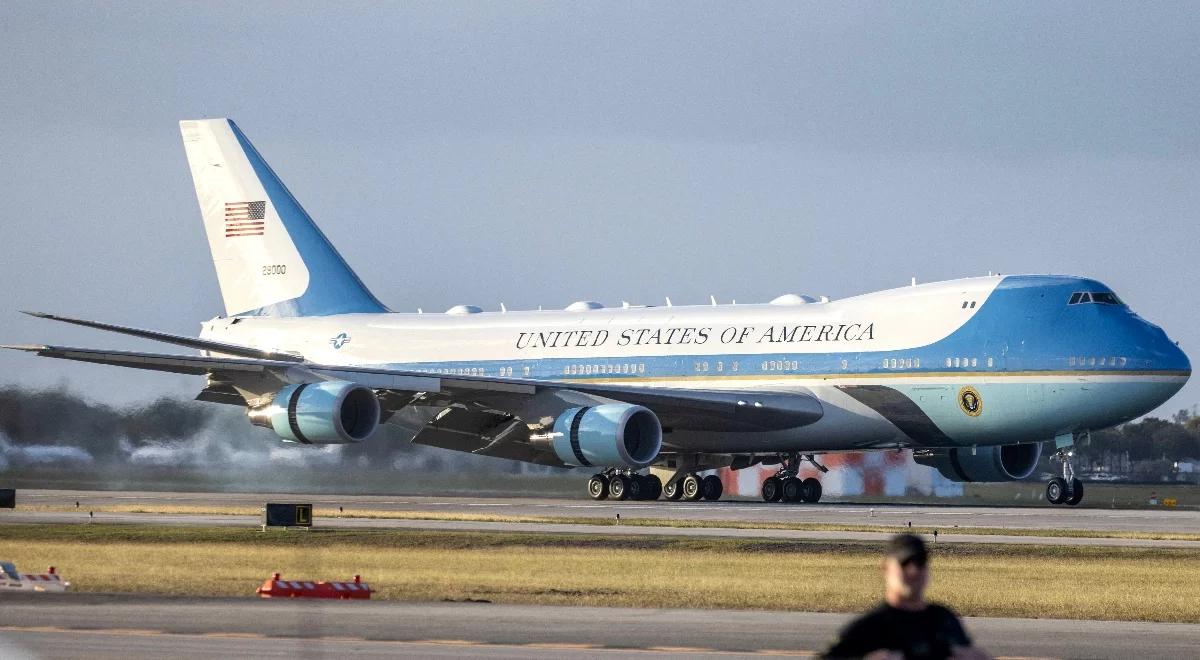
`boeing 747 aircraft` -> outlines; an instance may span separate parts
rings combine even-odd
[[[486,312],[466,304],[435,314],[392,313],[366,288],[237,126],[228,119],[181,121],[182,136],[226,312],[203,323],[198,339],[45,314],[37,316],[199,350],[199,356],[40,345],[10,346],[43,356],[206,377],[199,400],[245,406],[251,423],[270,429],[285,441],[304,444],[363,443],[383,422],[409,429],[414,443],[540,464],[590,468],[588,491],[593,498],[714,500],[722,497],[720,480],[698,473],[723,466],[779,465],[761,487],[766,501],[817,502],[822,494],[819,479],[797,479],[798,466],[832,452],[912,449],[916,460],[957,481],[1006,481],[1029,477],[1046,445],[1063,468],[1045,489],[1050,503],[1078,504],[1084,488],[1072,471],[1072,445],[1090,431],[1129,421],[1161,405],[1190,377],[1190,361],[1162,329],[1139,317],[1103,283],[1083,277],[1027,275],[979,277],[899,288],[837,300],[789,295],[761,304],[607,308],[595,302],[579,301],[562,310]]]

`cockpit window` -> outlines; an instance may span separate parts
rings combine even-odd
[[[1068,303],[1069,305],[1084,304],[1095,304],[1114,305],[1119,306],[1124,304],[1113,292],[1074,292],[1070,298]]]

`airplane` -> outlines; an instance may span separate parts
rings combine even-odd
[[[1084,486],[1073,473],[1073,447],[1090,432],[1138,418],[1172,397],[1191,376],[1190,360],[1162,329],[1136,315],[1108,286],[1083,276],[993,275],[908,286],[835,300],[790,294],[767,303],[606,307],[594,301],[578,301],[561,310],[490,311],[459,304],[442,313],[395,313],[369,291],[234,122],[226,118],[180,121],[181,132],[226,312],[203,323],[197,338],[41,313],[35,316],[199,350],[198,356],[45,345],[6,345],[48,357],[206,377],[197,400],[245,406],[250,423],[270,429],[286,442],[313,445],[366,442],[382,423],[398,425],[418,444],[545,465],[589,468],[588,493],[594,499],[718,500],[723,495],[719,478],[700,474],[721,467],[779,466],[761,485],[766,502],[818,502],[823,494],[819,479],[797,477],[805,461],[824,473],[819,455],[840,452],[912,450],[915,460],[958,482],[1011,481],[1031,476],[1046,444],[1063,471],[1045,486],[1049,503],[1078,505]]]

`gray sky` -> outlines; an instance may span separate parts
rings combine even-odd
[[[1200,313],[1196,301],[1200,195],[1200,6],[1189,3],[798,4],[747,3],[375,4],[0,3],[0,227],[0,341],[162,348],[19,316],[18,309],[44,310],[188,334],[222,309],[178,132],[180,118],[233,116],[377,296],[397,310],[442,310],[458,302],[514,308],[564,305],[574,300],[704,303],[709,295],[751,303],[789,292],[844,296],[908,283],[998,272],[1080,273],[1102,279],[1200,361]],[[52,361],[0,353],[0,381],[39,386],[66,383],[101,401],[131,402],[165,392],[193,396],[200,380]],[[1163,408],[1164,414],[1200,402],[1200,385],[1194,382]]]

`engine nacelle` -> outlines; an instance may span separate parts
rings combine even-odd
[[[370,388],[344,381],[326,381],[287,386],[277,393],[269,406],[247,411],[252,423],[269,428],[285,440],[305,444],[340,444],[361,442],[370,436],[379,425],[381,412],[377,397]]]
[[[662,445],[662,427],[656,415],[645,407],[628,404],[605,404],[592,407],[570,408],[555,419],[552,446],[558,458],[568,465],[575,466],[615,467],[631,469],[639,469],[650,465],[657,457]]]
[[[933,467],[948,479],[958,482],[995,482],[1019,480],[1027,477],[1034,471],[1040,457],[1042,447],[1041,443],[1032,443],[999,446],[977,447],[973,454],[971,448],[953,448],[934,454],[920,456],[914,455],[914,461],[922,465]]]

